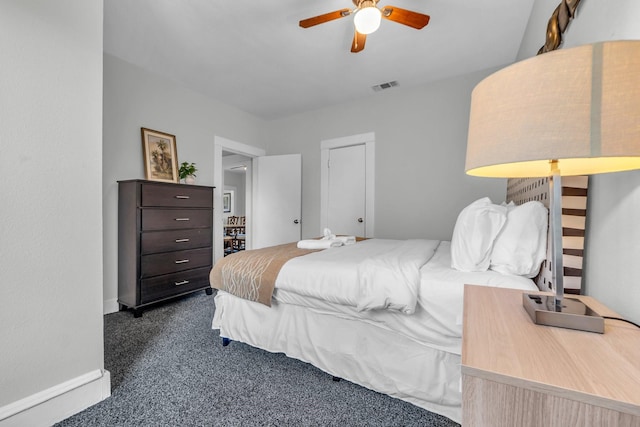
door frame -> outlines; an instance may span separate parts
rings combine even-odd
[[[222,160],[222,152],[227,151],[253,158],[266,155],[266,150],[214,135],[214,153],[213,158],[214,178],[213,182],[214,188],[214,237],[213,248],[214,262],[218,260],[224,256],[223,233],[223,213],[221,208],[222,204],[222,196],[224,188],[224,172]],[[247,197],[245,209],[246,213],[246,223],[245,232],[247,237],[245,243],[247,249],[252,248],[252,222],[253,214],[252,197]],[[247,170],[246,183],[246,194],[252,194],[252,168]]]
[[[341,148],[358,145],[365,145],[365,183],[366,181],[365,200],[365,237],[374,237],[375,233],[375,217],[374,213],[375,201],[375,132],[366,133],[324,140],[321,141],[321,190],[320,235],[328,223],[328,199],[329,177],[329,168],[327,167],[329,160],[329,154],[331,149]]]

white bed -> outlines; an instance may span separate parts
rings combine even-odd
[[[461,418],[460,370],[463,284],[472,284],[532,290],[538,289],[532,279],[493,271],[463,272],[451,268],[451,242],[418,239],[406,241],[379,239],[370,239],[351,245],[332,248],[291,259],[284,264],[277,277],[270,306],[239,298],[219,289],[215,297],[216,308],[212,327],[221,331],[219,336],[273,352],[282,352],[291,357],[310,363],[332,375],[411,403],[459,422]]]

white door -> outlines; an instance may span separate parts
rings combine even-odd
[[[252,248],[259,248],[293,242],[300,240],[301,232],[301,154],[292,154],[290,155],[267,156],[254,158],[253,163],[253,192],[254,198],[253,209]]]
[[[366,236],[366,153],[364,144],[346,147],[329,149],[328,174],[328,198],[327,225],[333,234],[337,234],[361,236]]]

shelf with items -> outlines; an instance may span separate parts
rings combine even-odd
[[[229,216],[224,226],[224,254],[225,256],[245,249],[245,216]]]

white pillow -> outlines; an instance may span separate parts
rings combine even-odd
[[[508,210],[506,224],[495,240],[491,256],[491,269],[505,274],[513,274],[533,278],[538,274],[540,266],[546,256],[548,213],[542,202],[532,201]]]
[[[461,211],[458,217],[454,228],[451,245],[452,268],[462,271],[485,271],[489,269],[491,251],[496,238],[506,221],[507,207],[493,204],[489,198],[485,197],[470,204]]]

